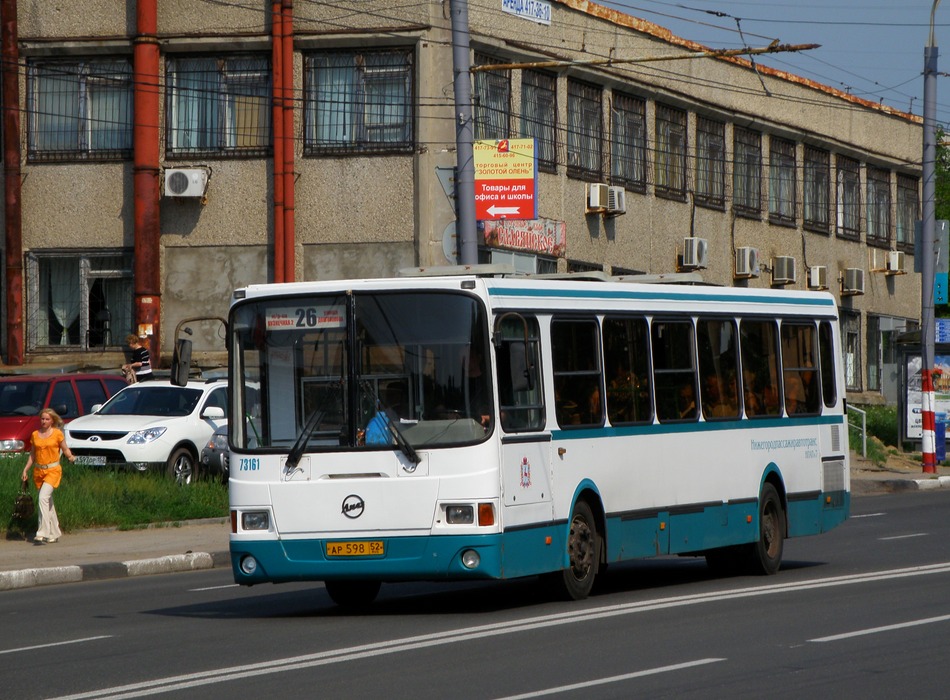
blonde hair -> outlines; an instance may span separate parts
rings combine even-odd
[[[126,343],[130,345],[135,344],[140,344],[141,340],[139,336],[134,334],[129,334],[126,338]]]
[[[47,414],[51,417],[53,426],[59,429],[62,429],[64,425],[64,421],[54,409],[48,407],[43,409],[39,413],[39,415]]]

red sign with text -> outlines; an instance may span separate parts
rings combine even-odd
[[[475,211],[477,220],[520,219],[537,219],[535,140],[531,139],[477,140],[473,145],[474,157]]]

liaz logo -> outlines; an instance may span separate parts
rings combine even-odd
[[[357,519],[363,514],[365,507],[364,499],[357,495],[349,495],[344,500],[342,504],[342,514],[348,518],[353,519]]]

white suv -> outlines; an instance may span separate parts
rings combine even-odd
[[[208,382],[188,382],[186,386],[177,386],[165,381],[149,381],[130,385],[120,391],[93,413],[76,419],[66,426],[66,440],[76,457],[76,463],[92,466],[127,465],[141,471],[155,467],[163,469],[180,483],[189,484],[197,475],[199,453],[217,427],[227,424],[228,407],[226,380],[212,380]]]

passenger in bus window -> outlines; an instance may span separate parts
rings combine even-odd
[[[724,390],[722,381],[719,375],[715,373],[710,373],[705,379],[703,385],[703,412],[705,417],[724,417],[735,416],[737,412],[737,405],[730,405],[728,396]]]
[[[760,415],[765,412],[764,400],[758,388],[758,382],[754,371],[750,369],[743,369],[743,384],[744,398],[746,414],[750,416]]]
[[[805,401],[805,388],[797,371],[793,373],[788,373],[785,378],[785,404],[788,415],[800,414],[807,411],[807,407]]]
[[[472,347],[468,354],[466,375],[467,379],[467,395],[469,415],[485,428],[489,426],[491,412],[489,398],[489,394],[484,369],[483,355],[478,348]]]
[[[695,392],[692,383],[681,386],[679,393],[679,418],[684,419],[695,418],[697,411]]]

